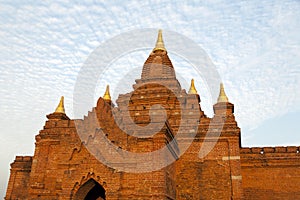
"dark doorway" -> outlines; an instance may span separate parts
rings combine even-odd
[[[93,179],[90,179],[80,187],[75,196],[74,200],[105,200],[105,191],[103,187]]]

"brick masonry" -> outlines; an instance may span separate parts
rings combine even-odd
[[[11,165],[11,172],[5,200],[28,199],[59,199],[63,200],[104,199],[110,200],[119,199],[176,199],[180,200],[197,199],[300,199],[300,176],[299,147],[279,147],[245,148],[241,147],[240,131],[234,116],[234,105],[228,102],[221,102],[214,105],[214,118],[208,118],[200,108],[200,96],[196,94],[189,94],[182,89],[176,78],[174,69],[166,51],[162,50],[152,51],[144,65],[141,77],[133,86],[134,90],[130,93],[121,95],[116,101],[117,107],[110,101],[100,97],[96,106],[82,119],[69,119],[65,113],[54,113],[47,115],[47,120],[44,127],[36,137],[34,156],[17,156],[15,160]],[[181,153],[177,145],[169,147],[170,154],[176,161],[167,166],[151,172],[137,173],[126,172],[108,166],[99,161],[95,156],[102,156],[90,152],[89,147],[104,148],[99,141],[103,140],[101,133],[117,148],[128,151],[138,153],[152,152],[160,149],[171,142],[180,131],[184,135],[176,139],[179,144],[187,144],[192,134],[196,129],[195,137],[185,153]],[[137,137],[139,133],[134,126],[145,127],[151,122],[150,112],[156,116],[153,123],[163,123],[163,127],[155,134],[146,138]],[[127,161],[129,163],[119,163],[120,167],[131,167],[135,169],[137,163]],[[200,148],[214,146],[206,155],[200,156]],[[161,107],[152,107],[158,104],[162,105],[166,113],[166,120],[164,120]],[[197,121],[196,128],[190,121]],[[153,165],[158,163],[153,159]],[[80,138],[77,134],[81,130]]]

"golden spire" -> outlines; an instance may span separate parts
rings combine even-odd
[[[55,113],[64,113],[65,115],[64,101],[64,96],[62,96],[58,105],[55,111]]]
[[[223,84],[222,82],[220,85],[220,91],[218,99],[218,103],[223,102],[228,102],[228,97],[226,95]]]
[[[194,84],[194,79],[192,79],[191,82],[190,88],[188,93],[191,94],[197,94],[197,91]]]
[[[166,51],[163,40],[162,35],[162,31],[163,30],[159,29],[157,40],[155,47],[153,50],[153,52],[157,50],[161,50]]]
[[[111,98],[109,90],[109,85],[107,85],[105,93],[103,97],[104,100],[111,100]]]

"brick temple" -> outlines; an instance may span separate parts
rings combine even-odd
[[[284,147],[263,147],[247,148],[241,146],[241,133],[234,116],[234,105],[229,101],[222,84],[217,102],[213,107],[214,113],[212,118],[207,117],[200,107],[200,97],[192,81],[188,92],[182,88],[176,77],[175,71],[162,39],[162,35],[160,30],[156,44],[143,66],[141,77],[137,79],[132,92],[120,95],[114,104],[111,99],[108,86],[103,97],[99,98],[95,107],[91,109],[83,119],[70,119],[65,112],[63,98],[54,112],[48,115],[44,127],[35,138],[35,151],[33,156],[17,156],[11,166],[10,176],[5,199],[10,200],[22,199],[69,200],[94,200],[104,199],[108,200],[127,199],[177,200],[205,199],[300,199],[300,158],[299,147],[292,146]],[[125,152],[130,152],[137,156],[126,160]],[[207,147],[209,151],[201,156],[199,152],[202,147]],[[163,153],[153,156],[152,152],[158,152],[163,149]],[[151,131],[161,126],[152,136]],[[145,155],[143,159],[136,159],[140,155]],[[152,160],[149,164],[149,155]],[[109,148],[114,150],[105,150]]]

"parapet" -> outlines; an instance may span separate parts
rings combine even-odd
[[[285,167],[283,168],[290,167],[299,167],[300,165],[299,161],[300,155],[300,147],[298,146],[288,146],[286,147],[282,146],[278,146],[276,147],[260,147],[244,148],[240,148],[241,166],[242,168],[253,167]]]
[[[282,146],[278,146],[276,147],[259,147],[245,148],[241,148],[240,151],[241,154],[257,154],[274,153],[293,153],[300,154],[300,147],[298,146],[288,146],[286,147]]]

